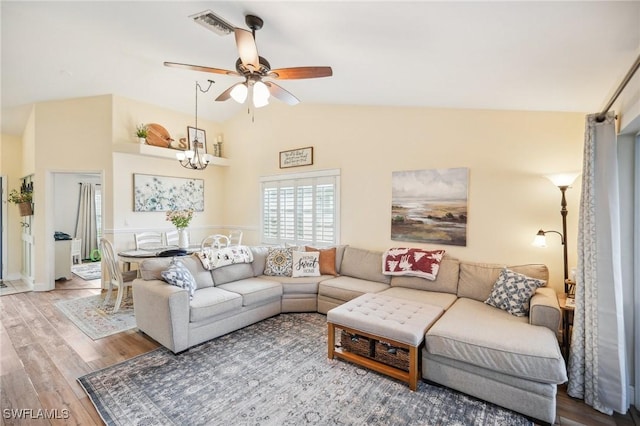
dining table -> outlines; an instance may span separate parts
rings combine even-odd
[[[161,246],[153,246],[142,248],[121,251],[117,253],[119,259],[123,264],[123,271],[131,271],[131,263],[139,263],[146,259],[164,257],[171,257],[176,250],[184,250],[186,254],[190,254],[200,250],[200,245],[191,245],[186,248],[180,248],[175,245],[165,245]]]

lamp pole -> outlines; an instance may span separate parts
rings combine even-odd
[[[568,275],[568,261],[567,238],[567,227],[566,218],[568,213],[566,200],[565,193],[569,185],[563,185],[558,187],[562,194],[561,204],[562,228],[562,241],[563,247],[564,265],[564,287],[565,293],[568,293],[569,288],[567,283]]]

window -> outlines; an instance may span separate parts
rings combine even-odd
[[[340,170],[328,170],[316,172],[289,174],[262,178],[262,239],[264,243],[280,244],[285,243],[300,245],[308,244],[317,245],[337,244],[339,240],[339,192]]]

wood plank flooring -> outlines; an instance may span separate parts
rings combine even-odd
[[[101,288],[94,282],[75,279],[57,283],[55,292],[32,292],[0,296],[0,425],[101,425],[102,421],[86,394],[76,380],[80,376],[150,351],[159,346],[156,342],[139,332],[132,330],[94,341],[87,336],[65,317],[54,305],[57,300],[77,298],[99,293]],[[607,416],[592,409],[580,401],[570,398],[563,385],[558,392],[558,414],[556,425],[608,425],[629,426],[638,424],[637,412],[625,415]],[[12,409],[30,409],[27,418],[18,419],[10,416]]]

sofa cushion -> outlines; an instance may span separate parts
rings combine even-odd
[[[254,277],[254,272],[252,264],[243,263],[241,264],[234,264],[212,270],[211,273],[214,282],[216,286],[231,282],[248,278]]]
[[[292,254],[293,260],[292,277],[298,278],[299,277],[320,277],[320,264],[319,262],[320,252],[294,251]]]
[[[455,294],[414,289],[402,287],[392,287],[377,293],[379,294],[400,299],[404,299],[426,304],[437,306],[445,310],[449,308],[457,300],[457,296]]]
[[[274,281],[251,277],[249,278],[227,283],[216,287],[242,295],[242,306],[249,306],[260,305],[273,300],[282,298],[282,285]]]
[[[457,294],[460,262],[452,257],[445,255],[440,264],[440,268],[436,279],[432,281],[421,277],[401,276],[392,276],[390,284],[394,287],[403,287],[421,290],[437,292],[443,292]]]
[[[391,282],[391,276],[382,275],[382,257],[383,253],[379,251],[372,251],[346,246],[340,270],[340,274],[355,278],[387,284]]]
[[[196,291],[190,303],[190,322],[196,322],[231,311],[238,310],[242,307],[242,296],[236,293],[227,291],[218,287],[211,287]]]
[[[355,278],[348,276],[340,276],[320,282],[318,289],[318,294],[342,301],[347,301],[366,293],[376,293],[380,291],[388,289],[389,285],[383,283]]]
[[[190,271],[196,282],[197,289],[211,287],[214,285],[210,271],[206,270],[202,265],[200,261],[194,254],[190,256],[182,256],[180,259],[184,266]],[[145,259],[140,265],[140,275],[145,280],[163,280],[161,272],[167,269],[173,258],[166,257],[164,258],[153,258]]]
[[[263,246],[251,246],[250,249],[253,255],[253,260],[252,264],[254,271],[254,276],[258,276],[263,275],[264,270],[267,256],[268,255],[269,247]]]
[[[510,266],[495,264],[464,262],[460,262],[460,268],[458,288],[458,297],[465,297],[484,302],[489,296],[494,285],[497,280],[502,269],[506,267],[515,272],[526,275],[530,277],[548,281],[548,270],[546,266],[541,264],[534,264]]]
[[[556,334],[547,328],[529,325],[526,317],[515,317],[507,312],[468,298],[462,298],[457,300],[431,328],[426,334],[426,349],[429,353],[465,362],[502,373],[540,382],[559,384],[567,380],[565,364],[558,343]]]
[[[316,277],[300,277],[296,278],[290,277],[276,277],[263,275],[258,278],[260,278],[277,282],[282,285],[284,295],[291,294],[317,294],[319,282],[333,277],[328,275]]]
[[[307,246],[304,249],[308,252],[319,252],[319,267],[321,275],[338,275],[337,271],[336,260],[336,247],[329,248],[325,249],[320,249]]]
[[[264,270],[264,275],[275,276],[292,276],[293,260],[293,248],[289,248],[269,247]]]
[[[489,296],[485,302],[490,305],[506,311],[515,316],[527,316],[529,313],[530,300],[537,288],[546,285],[545,281],[529,277],[525,275],[517,273],[506,268],[503,268]]]
[[[161,272],[162,277],[167,283],[184,289],[188,291],[191,299],[192,298],[196,289],[196,281],[191,273],[178,258],[173,258],[173,259],[167,269]]]

